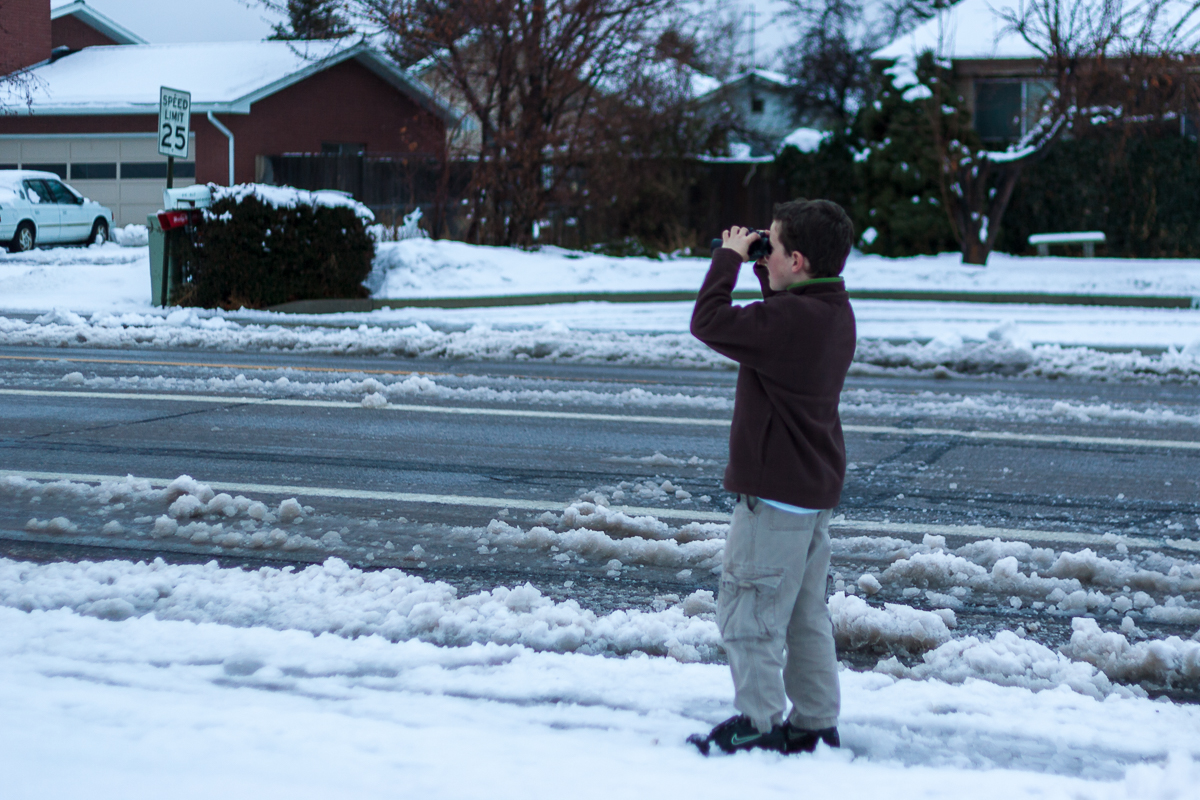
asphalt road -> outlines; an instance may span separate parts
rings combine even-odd
[[[652,604],[656,596],[715,587],[716,577],[703,571],[685,578],[652,564],[612,572],[606,564],[555,560],[550,552],[476,546],[483,528],[496,518],[527,528],[593,491],[634,514],[653,513],[672,525],[721,520],[733,503],[721,486],[734,372],[521,363],[476,363],[294,354],[0,348],[0,474],[56,479],[130,475],[167,481],[183,474],[273,506],[293,495],[312,510],[287,530],[316,538],[333,531],[343,539],[335,554],[361,566],[400,565],[469,590],[528,580],[554,597],[572,597],[597,609]],[[838,536],[946,537],[951,544],[997,535],[1066,550],[1113,551],[1116,533],[1140,549],[1193,557],[1200,546],[1200,394],[1194,386],[1086,383],[1016,379],[851,378],[842,404],[850,469],[835,531]],[[320,561],[331,551],[227,548],[147,535],[162,508],[96,509],[70,493],[43,492],[37,501],[0,495],[0,554],[24,558],[162,557],[247,564]],[[1002,614],[993,608],[959,616],[982,631],[1032,618],[1028,609]],[[410,382],[382,408],[364,408],[368,379]],[[834,561],[834,580],[852,579],[875,563],[845,558]],[[69,518],[74,532],[31,531],[29,519]],[[1068,620],[1046,619],[1040,633],[1050,644],[1069,635]],[[123,521],[121,534],[101,531],[114,518]]]

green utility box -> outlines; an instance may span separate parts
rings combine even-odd
[[[164,232],[156,213],[147,216],[147,225],[149,233],[149,267],[151,283],[151,305],[169,306],[172,297],[182,283],[182,268],[178,255],[180,250],[177,238],[186,235],[185,229],[180,227]],[[167,280],[166,295],[162,294],[164,273]]]

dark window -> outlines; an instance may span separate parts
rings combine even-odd
[[[14,170],[18,169],[18,164],[0,164],[0,170]]]
[[[117,163],[72,163],[70,167],[70,180],[76,180],[116,179],[117,175]]]
[[[32,203],[53,203],[53,198],[52,193],[43,180],[39,179],[26,179],[23,182],[28,200]]]
[[[163,162],[121,162],[121,179],[160,179],[165,180],[167,173],[167,163]],[[174,167],[174,175],[178,178],[195,178],[195,162],[175,162]]]
[[[751,101],[751,109],[752,113],[763,113],[764,109],[764,99],[755,97]]]
[[[342,143],[322,142],[322,155],[350,156],[360,156],[364,154],[367,148],[365,144],[359,143]]]
[[[24,164],[22,168],[26,170],[49,172],[55,174],[62,179],[66,179],[67,173],[67,165],[65,164]]]
[[[56,204],[77,205],[82,204],[82,198],[76,195],[60,182],[52,180],[43,181],[49,189]]]
[[[1018,139],[1021,134],[1022,100],[1022,87],[1020,82],[1012,81],[977,81],[976,85],[975,106],[975,128],[981,138],[986,141],[1004,141]]]

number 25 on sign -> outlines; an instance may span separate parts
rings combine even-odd
[[[191,102],[190,93],[165,87],[160,87],[160,98],[158,138],[158,152],[162,155],[174,158],[187,159],[188,149],[190,129],[190,110]]]

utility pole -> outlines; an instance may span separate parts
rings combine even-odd
[[[750,71],[752,72],[757,69],[756,56],[756,50],[755,43],[756,29],[757,9],[755,5],[750,5],[750,38],[749,42],[750,58]]]

